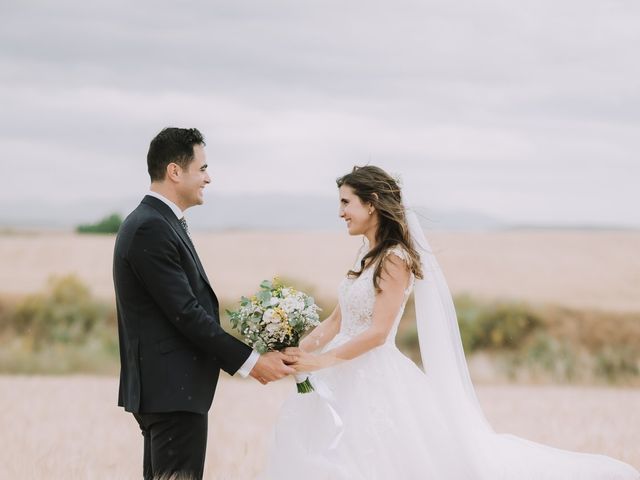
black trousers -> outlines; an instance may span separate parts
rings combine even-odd
[[[143,474],[144,480],[155,480],[161,478],[171,479],[175,478],[201,480],[203,475],[207,437],[208,415],[189,412],[169,412],[167,413],[133,413],[141,429],[144,440]]]

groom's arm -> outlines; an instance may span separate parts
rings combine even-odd
[[[252,349],[222,329],[216,318],[208,313],[199,303],[192,289],[185,272],[180,263],[180,255],[176,247],[167,234],[167,225],[162,219],[153,219],[142,224],[135,233],[128,252],[128,259],[134,272],[171,323],[186,337],[205,351],[220,359],[221,367],[228,373],[232,375],[251,358]]]
[[[244,378],[249,376],[254,367],[257,363],[260,357],[259,353],[257,351],[253,350],[250,355],[244,363],[238,370],[237,373]]]

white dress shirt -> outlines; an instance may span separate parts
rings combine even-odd
[[[240,375],[245,378],[248,376],[258,360],[260,355],[254,349],[251,354],[237,372]],[[175,215],[177,219],[183,218],[183,211],[173,202],[162,195],[156,192],[150,190],[146,193],[149,195],[160,200],[170,207],[172,211]]]

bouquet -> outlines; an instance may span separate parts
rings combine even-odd
[[[252,297],[241,297],[239,310],[233,311],[227,310],[232,327],[244,337],[245,342],[260,354],[270,351],[281,350],[288,347],[297,347],[303,334],[319,324],[319,308],[312,297],[291,287],[284,285],[275,277],[273,281],[264,280],[260,285],[260,290]],[[296,384],[299,393],[307,393],[314,390],[307,376]]]

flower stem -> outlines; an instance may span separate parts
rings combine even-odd
[[[298,383],[296,384],[298,393],[309,393],[313,391],[314,389],[311,383],[308,378],[303,381],[304,382]]]

